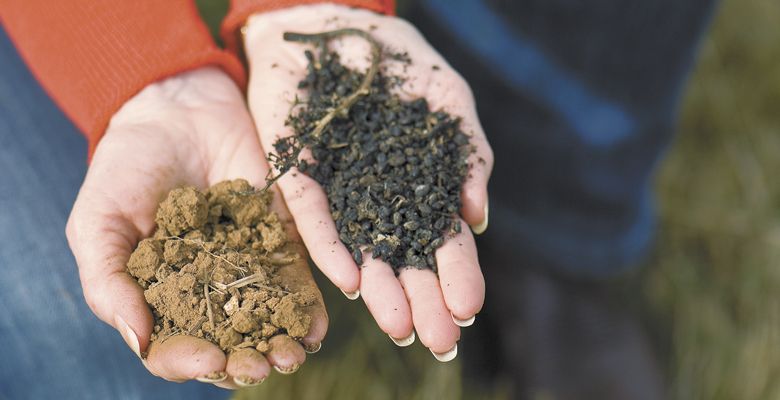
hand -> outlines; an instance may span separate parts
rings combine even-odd
[[[304,45],[282,41],[285,31],[313,33],[347,27],[367,30],[384,45],[394,51],[407,52],[413,62],[404,70],[398,62],[386,64],[390,73],[408,77],[400,91],[404,99],[426,97],[432,110],[441,109],[463,118],[462,130],[473,135],[472,143],[478,148],[468,161],[473,165],[462,192],[462,218],[480,234],[487,226],[487,184],[493,161],[492,153],[478,120],[473,97],[467,84],[425,40],[414,27],[401,19],[335,5],[318,5],[293,8],[252,16],[245,29],[245,48],[250,67],[249,103],[264,149],[268,150],[279,137],[291,135],[291,130],[284,124],[296,96],[306,98],[297,88],[298,82],[305,76],[307,61],[304,55]],[[381,329],[402,346],[413,342],[415,328],[421,340],[440,360],[447,361],[455,356],[460,335],[459,326],[469,326],[484,302],[484,280],[479,267],[474,239],[468,229],[448,240],[436,253],[439,277],[430,270],[404,269],[396,279],[391,268],[381,261],[366,257],[365,268],[359,269],[347,249],[339,240],[324,191],[314,180],[300,173],[288,173],[279,180],[279,186],[303,239],[314,261],[324,274],[351,299],[362,293],[366,305]],[[346,37],[330,42],[331,48],[340,54],[343,63],[349,67],[364,70],[368,67],[369,45],[362,38]]]
[[[139,285],[126,271],[125,266],[138,241],[151,235],[155,228],[154,217],[158,204],[170,189],[185,184],[205,188],[225,179],[244,178],[257,187],[262,187],[268,170],[250,117],[238,88],[224,73],[214,68],[204,68],[176,76],[150,85],[130,100],[114,115],[104,136],[97,148],[67,225],[67,236],[78,265],[84,295],[89,306],[98,317],[118,330],[135,353],[149,352],[144,363],[151,373],[171,381],[197,379],[226,388],[238,388],[248,378],[259,381],[268,375],[271,366],[288,371],[305,360],[304,348],[297,343],[278,343],[266,357],[254,350],[243,350],[226,357],[222,350],[206,340],[188,336],[178,336],[159,343],[150,343],[153,318]],[[321,298],[308,311],[312,317],[311,331],[302,341],[307,348],[317,348],[327,331],[327,316]],[[299,239],[278,192],[272,206],[287,224],[289,238]],[[307,265],[304,251],[301,245],[302,261],[292,266],[304,285],[315,285]],[[216,372],[220,379],[204,379],[208,374],[214,377]]]

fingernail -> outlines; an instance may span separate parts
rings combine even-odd
[[[278,366],[274,365],[274,369],[278,372],[282,374],[288,375],[293,373],[297,371],[300,365],[297,362],[290,367],[288,368],[281,368]]]
[[[455,344],[455,346],[450,350],[446,352],[442,353],[438,353],[434,352],[431,349],[431,352],[436,359],[441,362],[448,362],[456,358],[457,354],[457,344]]]
[[[484,209],[484,218],[482,222],[477,225],[471,227],[474,234],[479,235],[485,232],[488,226],[489,206],[490,205],[486,202]]]
[[[123,319],[123,318],[118,315],[115,318],[115,322],[118,330],[128,345],[131,349],[138,357],[144,359],[141,356],[139,339],[135,333],[130,327]]]
[[[472,326],[475,321],[476,315],[472,316],[471,318],[465,319],[459,319],[452,314],[451,314],[453,322],[458,326],[461,327],[467,327]]]
[[[316,353],[321,350],[322,344],[323,343],[319,342],[315,344],[305,345],[304,344],[304,349],[306,353],[312,354]]]
[[[406,347],[410,345],[415,342],[416,337],[415,332],[416,331],[412,330],[411,334],[405,338],[397,339],[391,336],[389,336],[391,339],[397,346],[402,347]]]
[[[343,290],[341,290],[344,295],[350,300],[355,300],[359,298],[360,294],[359,288],[358,290],[357,290],[353,292],[347,292]]]
[[[196,378],[197,381],[205,383],[216,383],[224,381],[227,377],[227,373],[222,371],[216,371],[204,376]]]
[[[259,385],[263,383],[266,377],[259,379],[255,379],[245,375],[232,378],[235,384],[240,387],[250,387]]]

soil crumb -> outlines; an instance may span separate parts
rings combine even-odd
[[[272,197],[268,191],[257,191],[244,179],[220,182],[204,192],[192,187],[183,187],[172,190],[160,205],[156,217],[158,228],[152,237],[141,241],[129,259],[127,269],[144,289],[144,294],[156,320],[151,341],[161,341],[175,335],[190,335],[210,340],[226,352],[252,347],[262,352],[270,351],[269,339],[277,335],[286,335],[298,340],[308,333],[311,319],[303,310],[317,300],[316,294],[305,290],[292,291],[276,270],[298,259],[277,215],[268,209]]]

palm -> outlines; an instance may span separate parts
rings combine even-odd
[[[249,94],[249,102],[263,147],[270,150],[277,137],[293,134],[284,124],[294,99],[306,95],[297,89],[298,82],[305,76],[307,62],[300,44],[283,42],[283,32],[290,31],[310,33],[347,27],[359,28],[369,31],[382,43],[395,51],[408,52],[413,62],[407,66],[391,62],[382,67],[409,78],[400,89],[401,96],[408,99],[426,97],[432,109],[444,109],[463,118],[463,130],[473,134],[477,151],[471,160],[471,178],[464,184],[462,217],[473,227],[486,219],[487,181],[492,163],[492,154],[479,125],[470,89],[455,71],[435,52],[412,26],[402,20],[339,6],[322,5],[258,15],[251,18],[246,31],[245,45],[251,68]],[[347,293],[359,292],[382,330],[395,339],[410,338],[415,328],[424,344],[435,353],[452,355],[460,335],[459,325],[463,325],[480,310],[484,299],[484,281],[478,264],[473,235],[465,229],[436,252],[439,276],[428,270],[404,269],[396,279],[391,268],[378,260],[364,256],[366,268],[359,269],[348,250],[339,240],[324,191],[314,180],[302,174],[288,174],[279,180],[279,186],[315,263],[335,285]],[[360,38],[347,37],[332,42],[331,47],[340,54],[343,63],[352,68],[364,69],[368,67],[369,44]]]
[[[136,243],[151,234],[155,226],[154,217],[158,203],[171,188],[186,184],[204,188],[225,179],[244,178],[256,185],[263,185],[267,169],[250,119],[238,89],[224,74],[215,70],[200,70],[152,85],[127,103],[114,117],[95,154],[69,221],[68,236],[79,266],[85,297],[95,313],[106,322],[122,330],[118,315],[139,337],[139,349],[148,351],[147,366],[151,372],[167,379],[177,381],[201,377],[217,372],[257,379],[267,377],[271,364],[286,371],[303,362],[305,355],[301,347],[276,346],[266,358],[257,352],[234,353],[228,359],[218,347],[206,341],[192,337],[182,337],[149,346],[153,321],[141,289],[124,271],[126,262]],[[323,339],[327,325],[327,317],[321,302],[312,308],[313,328],[303,343],[314,346]],[[315,285],[305,264],[294,266],[310,285]],[[288,219],[286,210],[278,199],[273,203],[281,216]],[[218,384],[227,387],[236,387],[230,379]],[[288,232],[296,238],[292,225],[288,224]]]

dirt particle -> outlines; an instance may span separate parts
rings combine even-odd
[[[263,340],[256,345],[256,350],[262,353],[266,353],[270,351],[270,346],[268,342],[269,341]]]
[[[171,235],[177,236],[189,230],[197,229],[203,226],[206,221],[208,213],[207,203],[205,197],[194,187],[175,188],[168,197],[160,204],[156,218],[156,222],[159,228],[165,230]]]
[[[136,250],[132,253],[128,262],[128,269],[131,274],[137,278],[149,281],[155,278],[156,272],[160,266],[162,261],[162,247],[159,240],[151,239],[143,239],[138,245]]]

